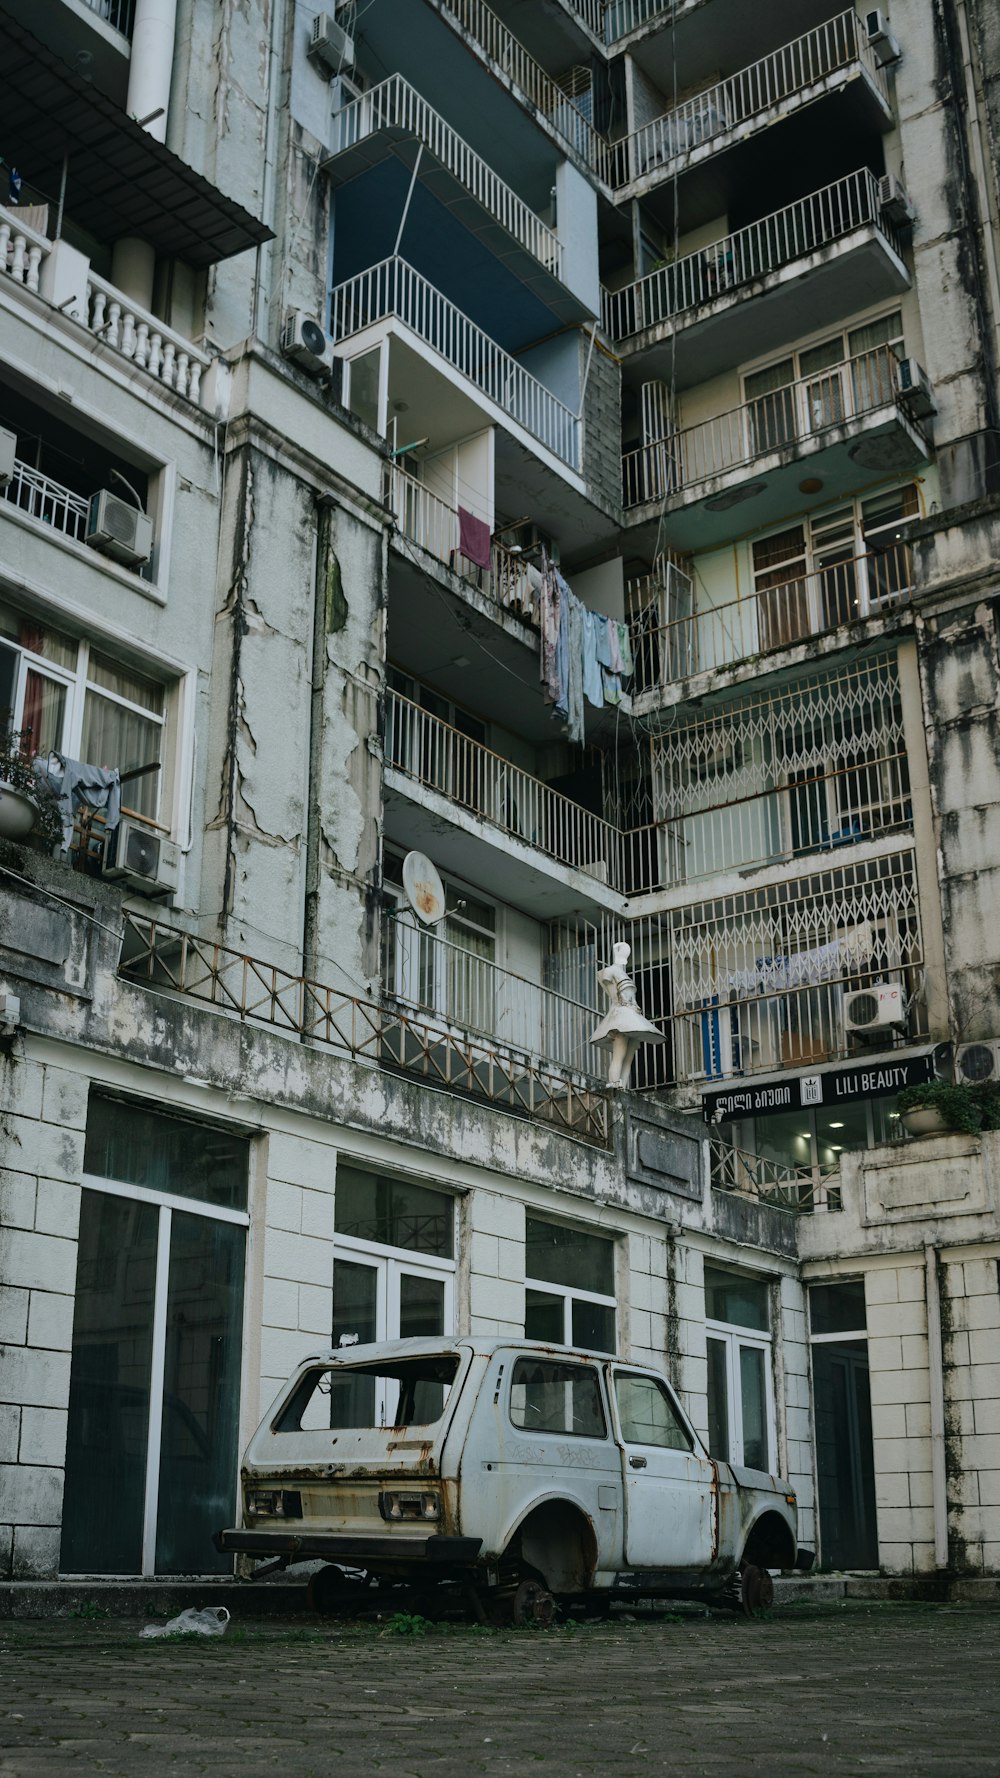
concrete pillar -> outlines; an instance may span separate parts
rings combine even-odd
[[[950,1024],[937,847],[933,815],[916,641],[908,637],[899,643],[898,660],[902,719],[910,781],[917,883],[926,983],[926,1006],[929,1035],[935,1042],[948,1039]]]
[[[126,106],[128,113],[138,121],[151,118],[146,127],[155,140],[164,142],[166,138],[174,50],[176,15],[176,0],[137,0],[131,42],[130,70]]]
[[[123,237],[114,244],[112,259],[112,282],[128,298],[144,309],[150,310],[152,305],[155,264],[155,250],[149,243],[136,237]]]
[[[555,181],[556,197],[557,232],[562,248],[562,283],[584,303],[595,317],[600,317],[600,282],[597,243],[597,194],[570,161],[562,161],[557,168]]]

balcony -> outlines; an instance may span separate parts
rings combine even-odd
[[[335,145],[322,167],[336,184],[348,182],[395,154],[403,143],[416,141],[423,149],[416,170],[420,179],[445,206],[562,321],[582,320],[590,312],[562,285],[563,249],[558,237],[401,75],[394,75],[344,108],[334,119]]]
[[[468,581],[480,595],[508,615],[537,629],[539,573],[518,554],[507,549],[495,539],[491,541],[489,569],[469,561],[461,552],[461,525],[459,512],[437,496],[422,483],[394,464],[389,464],[386,500],[399,533]]]
[[[815,102],[836,96],[836,128],[848,135],[873,128],[888,129],[892,120],[886,80],[856,13],[851,9],[690,98],[615,145],[610,155],[611,176],[618,200],[639,195],[657,213],[656,190],[664,186],[660,207],[664,226],[684,232],[726,211],[738,179],[730,163],[735,153],[740,157],[738,183],[742,190],[754,179],[755,165],[747,163],[747,148],[759,133]]]
[[[913,585],[913,567],[910,546],[896,539],[884,547],[723,603],[701,603],[692,580],[672,566],[628,584],[627,597],[635,663],[634,697],[674,687],[697,675],[715,673],[764,654],[793,648],[810,639],[869,618],[890,616],[909,603]]]
[[[426,280],[399,257],[391,257],[333,289],[331,301],[331,329],[339,345],[387,321],[400,323],[488,402],[500,424],[528,434],[570,470],[579,471],[581,456],[580,419]]]
[[[81,543],[85,541],[89,506],[88,501],[52,479],[38,472],[16,458],[12,477],[0,490],[0,498],[31,518]]]
[[[481,855],[475,879],[489,883],[492,892],[515,905],[523,905],[526,889],[530,889],[532,911],[543,917],[556,917],[579,906],[582,898],[605,908],[621,911],[621,841],[617,828],[401,695],[390,691],[386,697],[386,828],[398,842],[414,847],[426,840],[428,814],[436,818],[435,859],[439,866],[468,878],[472,853]]]
[[[362,1066],[384,1068],[441,1089],[467,1094],[518,1116],[532,1118],[606,1148],[610,1141],[608,1094],[578,1072],[499,1045],[494,1039],[443,1025],[396,1002],[388,1005],[367,997],[349,995],[316,979],[288,974],[265,961],[208,940],[203,940],[123,908],[123,944],[120,972],[128,981],[149,985],[158,995],[175,994],[211,1007],[218,1016],[271,1029],[296,1041],[318,1046]]]
[[[899,234],[881,209],[879,180],[866,167],[703,248],[663,266],[617,292],[604,294],[603,320],[606,333],[629,358],[641,358],[642,379],[659,376],[682,389],[710,379],[733,365],[778,349],[783,342],[834,324],[845,316],[898,294],[909,285]]]
[[[135,9],[135,0],[83,0],[83,4],[100,19],[129,40],[131,40]]]
[[[776,522],[801,503],[797,490],[801,464],[808,461],[811,475],[822,481],[826,501],[835,499],[857,488],[860,470],[879,476],[912,469],[928,460],[929,448],[917,408],[928,404],[900,387],[900,359],[891,347],[879,347],[812,376],[794,381],[729,411],[629,452],[623,459],[623,506],[641,523],[665,517],[665,540],[673,550],[690,551],[713,547],[737,535]]]

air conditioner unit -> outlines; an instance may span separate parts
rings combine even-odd
[[[897,984],[877,983],[868,988],[846,991],[843,996],[843,1018],[846,1031],[866,1032],[886,1027],[906,1024],[906,1004],[902,990]]]
[[[153,832],[137,821],[123,816],[106,845],[102,868],[104,876],[124,882],[147,894],[175,893],[179,889],[180,853],[179,846],[164,835]]]
[[[325,68],[330,75],[338,75],[353,67],[355,55],[354,42],[348,32],[327,13],[319,12],[313,19],[307,55],[314,64]]]
[[[334,343],[316,319],[294,309],[287,316],[282,334],[281,347],[282,354],[315,376],[330,374],[334,358]]]
[[[956,1058],[956,1075],[962,1083],[973,1084],[990,1080],[995,1081],[1000,1080],[1000,1040],[967,1043],[958,1048]]]
[[[91,496],[85,538],[87,544],[120,562],[136,566],[148,561],[152,548],[153,532],[152,521],[147,514],[105,488]]]
[[[0,426],[0,487],[4,487],[12,478],[14,471],[16,448],[16,434]]]
[[[880,68],[893,64],[901,59],[901,51],[898,41],[886,22],[881,10],[873,9],[866,12],[864,16],[866,34]]]
[[[880,210],[890,222],[898,226],[904,226],[914,220],[914,209],[906,191],[899,180],[893,174],[883,174],[878,181]]]
[[[896,387],[899,400],[911,415],[920,418],[932,417],[936,412],[936,404],[930,382],[922,367],[912,357],[897,361],[895,368]]]

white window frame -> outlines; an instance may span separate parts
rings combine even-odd
[[[775,1474],[777,1466],[776,1450],[777,1446],[773,1378],[773,1337],[770,1332],[748,1329],[738,1325],[706,1318],[706,1338],[723,1342],[726,1349],[727,1414],[730,1454],[729,1461],[741,1465],[745,1464],[743,1436],[742,1395],[739,1353],[744,1346],[762,1352],[765,1383],[765,1410],[767,1445],[767,1471]]]
[[[158,1219],[149,1393],[150,1404],[145,1473],[141,1573],[144,1577],[156,1575],[155,1560],[166,1353],[166,1321],[173,1212],[179,1211],[250,1229],[250,1213],[179,1195],[83,1173],[81,1188],[132,1201],[144,1202],[158,1207]],[[245,1348],[247,1293],[244,1289],[240,1349]],[[242,1397],[242,1378],[241,1374],[238,1385]],[[233,1487],[239,1482],[236,1472]]]
[[[525,1277],[525,1288],[561,1300],[563,1307],[563,1345],[575,1346],[572,1328],[572,1311],[574,1302],[586,1302],[611,1309],[614,1317],[615,1339],[613,1355],[617,1356],[618,1326],[617,1298],[571,1286],[564,1286],[537,1279]]]
[[[338,1259],[365,1266],[376,1273],[376,1338],[379,1342],[399,1339],[401,1280],[403,1273],[443,1283],[443,1337],[455,1335],[455,1282],[457,1261],[366,1241],[337,1233],[334,1242],[334,1265]],[[390,1403],[383,1379],[377,1386],[375,1410],[377,1424],[391,1424],[390,1409],[395,1407],[395,1398]]]

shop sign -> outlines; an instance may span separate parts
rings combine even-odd
[[[875,1098],[894,1096],[904,1089],[941,1077],[943,1045],[923,1054],[850,1065],[813,1074],[783,1075],[779,1081],[741,1084],[702,1095],[702,1121],[710,1125],[751,1117],[780,1114],[815,1107],[828,1107]]]

